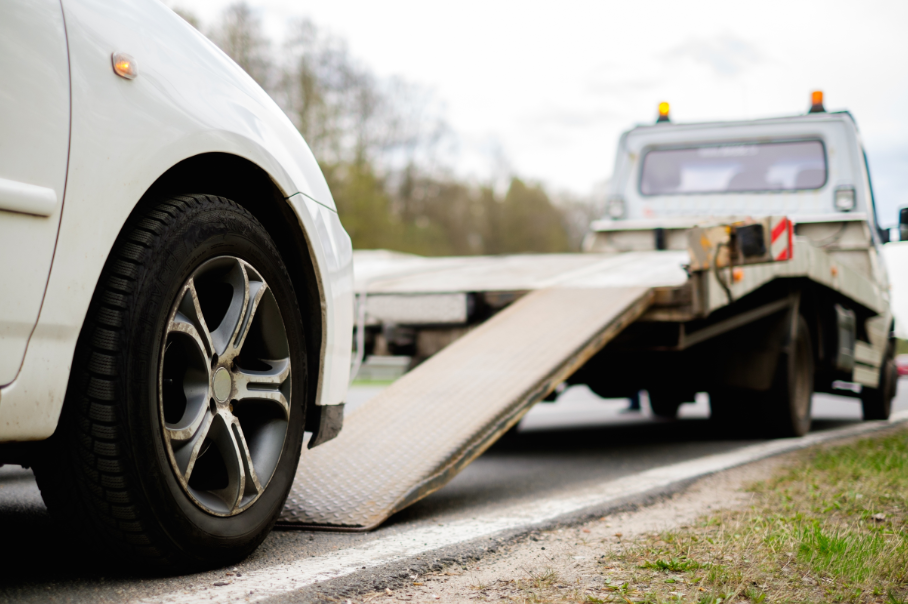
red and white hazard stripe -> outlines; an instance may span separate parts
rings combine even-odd
[[[793,223],[786,217],[771,217],[770,221],[771,231],[771,252],[772,258],[776,261],[788,260],[792,258],[793,252]]]

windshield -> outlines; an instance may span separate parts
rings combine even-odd
[[[657,150],[650,151],[644,156],[640,185],[642,195],[789,191],[821,188],[825,183],[827,175],[826,159],[823,144],[815,140],[809,141],[766,143],[742,143]]]

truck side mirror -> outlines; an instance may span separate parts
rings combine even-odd
[[[902,207],[899,212],[899,241],[908,241],[908,207]]]

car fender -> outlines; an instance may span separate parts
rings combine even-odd
[[[312,153],[288,118],[256,83],[214,45],[157,0],[106,1],[102,0],[64,0],[72,79],[72,123],[69,164],[60,230],[43,306],[18,378],[0,392],[0,441],[44,439],[53,433],[61,411],[76,341],[105,261],[127,218],[158,179],[179,162],[204,153],[222,153],[244,158],[267,173],[297,216],[315,266],[320,291],[323,326],[321,377],[316,401],[321,405],[343,402],[349,377],[350,337],[352,330],[352,247],[340,223],[328,187]],[[124,51],[134,57],[139,75],[133,80],[122,79],[112,72],[111,54]]]

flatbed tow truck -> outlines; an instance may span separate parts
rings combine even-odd
[[[709,392],[712,419],[725,429],[758,426],[767,434],[796,437],[809,431],[811,395],[816,391],[851,395],[860,400],[865,419],[887,419],[897,380],[887,272],[879,251],[889,234],[877,222],[868,167],[855,121],[848,112],[826,113],[816,93],[810,114],[740,122],[672,124],[663,105],[658,123],[629,130],[620,140],[605,219],[593,223],[581,253],[482,257],[429,258],[379,251],[358,252],[355,262],[359,307],[357,353],[407,353],[416,366],[349,417],[339,437],[305,453],[280,525],[341,530],[369,530],[396,512],[441,487],[562,384],[585,384],[602,397],[625,397],[647,389],[654,414],[671,419],[698,392]]]

